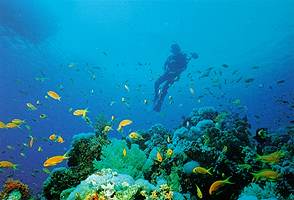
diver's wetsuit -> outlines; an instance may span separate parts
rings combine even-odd
[[[175,44],[171,46],[171,50],[172,54],[167,59],[164,65],[164,69],[165,71],[163,75],[159,77],[154,86],[155,92],[155,94],[153,102],[154,105],[153,110],[157,112],[159,112],[161,109],[162,104],[167,93],[168,88],[176,81],[179,79],[180,75],[187,67],[188,62],[190,61],[192,57],[188,58],[187,54],[181,52],[180,47],[176,44]],[[162,83],[164,85],[161,87]]]

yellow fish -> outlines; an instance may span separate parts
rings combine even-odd
[[[78,109],[74,111],[73,114],[73,115],[77,116],[81,116],[85,118],[87,113],[89,112],[88,109]]]
[[[33,111],[38,109],[31,103],[26,103],[27,106],[29,110],[32,110]]]
[[[136,132],[132,132],[129,134],[129,138],[133,139],[134,140],[143,140],[144,139],[141,135]]]
[[[111,117],[111,121],[114,121],[115,120],[115,116],[113,114]]]
[[[53,134],[49,136],[49,138],[51,141],[55,141],[56,139],[56,134]]]
[[[9,161],[0,161],[0,168],[9,168],[16,169],[17,167],[17,165]]]
[[[18,125],[11,122],[6,124],[6,128],[18,128],[19,126]]]
[[[47,95],[56,100],[60,101],[61,99],[61,97],[59,96],[60,95],[53,91],[49,91],[48,90]]]
[[[168,157],[171,157],[173,153],[173,150],[172,149],[168,149],[166,153]]]
[[[58,156],[54,156],[47,159],[43,164],[44,167],[47,167],[54,166],[60,163],[66,159],[70,158],[65,155],[60,155]]]
[[[200,189],[196,183],[197,191],[197,195],[201,200],[203,197],[203,195]]]
[[[59,143],[64,143],[64,139],[60,136],[59,136],[56,141]]]
[[[285,156],[285,153],[283,151],[279,150],[279,151],[274,152],[270,154],[259,156],[261,155],[257,155],[257,159],[256,160],[266,163],[273,164],[279,163],[280,159]]]
[[[123,156],[125,157],[127,154],[126,148],[124,148],[123,151]]]
[[[162,162],[163,160],[162,156],[161,156],[160,152],[157,152],[157,161]]]
[[[257,172],[253,173],[252,172],[253,178],[254,176],[253,180],[259,180],[260,178],[262,179],[266,179],[270,181],[275,181],[282,176],[280,175],[282,174],[277,173],[279,172],[274,171],[271,169],[263,169]]]
[[[210,171],[212,168],[212,167],[208,169],[198,166],[199,167],[195,167],[192,172],[197,174],[198,173],[203,174],[207,174],[212,175]]]
[[[106,134],[113,129],[111,128],[113,127],[106,125],[103,129],[102,133],[103,132],[105,134]]]
[[[124,127],[133,123],[131,120],[125,119],[127,120],[122,120],[119,124],[117,130],[117,131],[121,131],[123,127]]]
[[[6,128],[6,126],[4,122],[0,121],[0,128]]]
[[[228,178],[224,180],[220,180],[216,181],[213,183],[212,184],[210,187],[209,192],[210,195],[214,194],[218,189],[222,187],[226,184],[235,184],[229,181],[230,177],[228,177]]]
[[[21,124],[25,123],[25,120],[17,119],[13,119],[11,122],[17,125],[21,125]]]

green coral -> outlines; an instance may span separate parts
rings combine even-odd
[[[22,195],[20,191],[19,190],[15,190],[11,192],[8,197],[7,200],[21,200],[22,199]]]
[[[177,170],[173,168],[170,175],[169,174],[168,181],[169,185],[172,191],[177,191],[177,192],[181,191],[181,187],[180,180],[181,180],[179,175],[178,174]]]
[[[111,168],[122,174],[127,174],[135,178],[139,178],[143,177],[142,167],[146,161],[146,157],[145,153],[141,150],[137,144],[132,144],[130,149],[129,149],[125,140],[121,140],[113,139],[109,145],[103,147],[102,150],[102,157],[100,161],[94,160],[93,165],[96,170],[100,170],[104,168]],[[126,153],[125,157],[123,154],[123,150],[126,149]]]

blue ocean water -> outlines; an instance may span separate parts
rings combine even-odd
[[[131,130],[146,129],[159,122],[170,129],[176,128],[194,107],[213,106],[220,110],[235,110],[247,116],[252,126],[252,133],[258,127],[266,127],[275,132],[283,133],[293,118],[294,90],[293,91],[294,73],[294,34],[294,2],[290,0],[280,1],[276,0],[262,1],[189,0],[179,1],[174,0],[108,1],[99,0],[71,1],[34,1],[2,0],[0,4],[0,87],[1,94],[0,109],[0,121],[7,122],[15,118],[24,119],[31,129],[23,127],[15,129],[0,129],[0,160],[9,160],[19,165],[17,170],[3,169],[0,178],[0,186],[9,177],[23,180],[33,188],[34,192],[40,192],[43,182],[48,175],[42,172],[44,160],[53,155],[62,155],[68,150],[73,134],[93,131],[83,119],[73,116],[69,109],[89,108],[89,116],[92,120],[101,113],[110,119],[112,115],[119,120],[127,118],[134,120]],[[163,72],[163,65],[170,52],[170,46],[173,42],[179,44],[185,53],[196,52],[200,58],[191,61],[177,82],[171,86],[160,112],[154,112],[151,107],[154,94],[154,82]],[[53,132],[64,137],[65,142],[61,144],[51,142],[47,139]],[[48,90],[56,91],[62,97],[60,102],[45,97]],[[37,110],[31,112],[25,105],[29,102],[37,106]],[[24,146],[30,139],[29,134],[35,138],[32,148]],[[208,77],[201,77],[211,66],[213,70]],[[113,130],[112,137],[119,137],[119,133]],[[49,117],[41,120],[39,114],[45,114]],[[43,151],[39,152],[37,147],[42,147]],[[252,83],[245,82],[252,78]]]

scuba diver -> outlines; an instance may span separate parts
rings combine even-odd
[[[182,52],[179,45],[177,44],[172,44],[171,47],[171,54],[167,59],[164,65],[164,74],[159,77],[155,83],[154,87],[155,91],[155,94],[153,102],[154,105],[153,110],[157,112],[160,112],[162,104],[167,93],[168,89],[175,81],[179,80],[180,76],[180,75],[187,67],[187,65],[192,58],[197,59],[198,58],[198,54],[194,53],[192,53],[188,56],[187,54]]]

